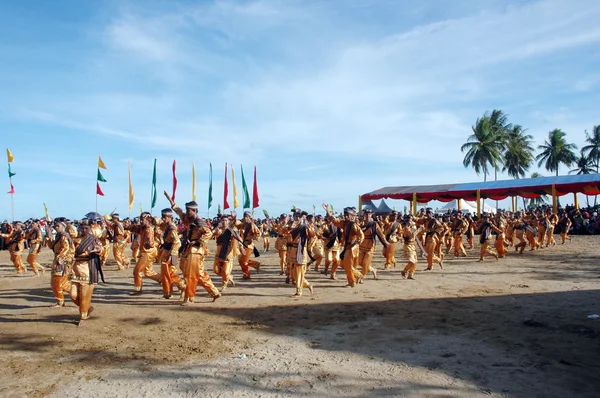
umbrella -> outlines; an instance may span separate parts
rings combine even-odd
[[[93,220],[97,219],[102,218],[102,217],[103,216],[96,212],[90,212],[85,215],[85,216],[87,219],[91,219]]]

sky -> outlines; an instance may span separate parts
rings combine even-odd
[[[295,206],[309,211],[326,201],[337,209],[357,205],[359,195],[386,186],[481,181],[483,176],[463,167],[460,148],[472,132],[471,127],[486,110],[501,109],[534,136],[535,146],[542,144],[550,130],[560,127],[579,148],[584,145],[585,133],[600,123],[600,2],[593,0],[463,0],[459,1],[333,0],[95,1],[59,0],[26,2],[0,1],[0,136],[3,146],[12,149],[15,219],[43,216],[43,202],[54,216],[80,218],[97,205],[100,213],[128,214],[128,160],[131,164],[135,199],[133,215],[150,208],[153,161],[157,158],[159,195],[155,212],[169,205],[160,192],[171,191],[171,164],[177,159],[179,187],[176,200],[182,204],[191,199],[191,163],[196,165],[198,202],[203,216],[207,213],[208,169],[213,163],[213,216],[223,199],[224,163],[234,164],[240,196],[242,164],[251,190],[253,166],[257,167],[261,207],[274,216]],[[98,155],[105,161],[103,197],[95,197]],[[3,194],[0,203],[0,219],[11,219],[11,195]],[[7,192],[10,188],[6,173],[0,182]],[[389,201],[400,211],[407,202]]]

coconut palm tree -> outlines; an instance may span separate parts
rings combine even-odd
[[[538,198],[534,198],[530,199],[529,206],[530,208],[534,208],[542,206],[548,203],[548,197],[545,193],[544,195],[540,195]],[[544,176],[539,173],[536,172],[532,173],[530,178],[537,178],[542,177]]]
[[[508,175],[516,179],[519,179],[525,176],[534,159],[532,143],[533,136],[525,133],[526,129],[524,129],[519,125],[513,125],[508,131],[504,154],[503,167],[502,171],[508,173]],[[526,209],[526,202],[524,197],[523,200],[523,205]]]
[[[592,133],[591,135],[585,130],[586,137],[586,141],[589,145],[584,146],[582,149],[582,156],[584,153],[588,157],[595,167],[597,173],[599,172],[600,158],[600,125],[598,125],[593,127]]]
[[[472,126],[473,134],[469,137],[467,142],[461,146],[461,152],[467,152],[462,164],[466,167],[472,167],[478,175],[484,173],[484,181],[486,181],[491,167],[496,169],[502,160],[502,148],[503,146],[496,128],[492,124],[490,120],[490,115],[486,112],[483,117],[477,119],[476,124]]]
[[[576,160],[576,168],[569,171],[569,174],[575,174],[579,175],[584,174],[591,174],[595,172],[595,165],[590,157],[585,155],[583,149],[582,149],[579,156]]]
[[[559,129],[554,129],[548,133],[548,140],[545,140],[544,144],[538,146],[538,149],[543,150],[535,157],[538,162],[538,167],[544,166],[549,172],[556,172],[556,176],[558,176],[560,164],[570,166],[577,160],[574,151],[577,147],[575,144],[569,143],[565,140],[566,133]]]

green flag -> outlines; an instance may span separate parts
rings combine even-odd
[[[8,165],[8,174],[10,179],[11,177],[16,175],[16,173],[12,172],[11,169],[10,162]]]
[[[243,166],[241,166],[242,181],[243,197],[244,197],[243,206],[244,209],[252,207],[251,206],[250,199],[247,185],[245,179],[243,170]]]
[[[210,163],[209,180],[208,199],[208,209],[210,209],[212,205],[213,198],[212,193],[212,163]],[[220,205],[219,208],[219,215],[221,211],[220,210]]]
[[[107,182],[107,181],[103,176],[100,171],[100,169],[98,169],[97,174],[97,181],[102,182]]]
[[[156,173],[156,164],[157,160],[155,158],[154,162],[153,175],[152,182],[151,201],[151,210],[155,207],[157,199],[156,182],[157,178]]]

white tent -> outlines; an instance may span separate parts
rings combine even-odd
[[[477,214],[477,202],[466,201],[460,198],[460,210],[464,213]],[[436,211],[436,213],[443,214],[449,211],[458,210],[458,200],[453,200],[449,202],[444,206]],[[484,203],[484,205],[480,211],[494,214],[496,213],[496,209],[488,205],[489,200]]]

